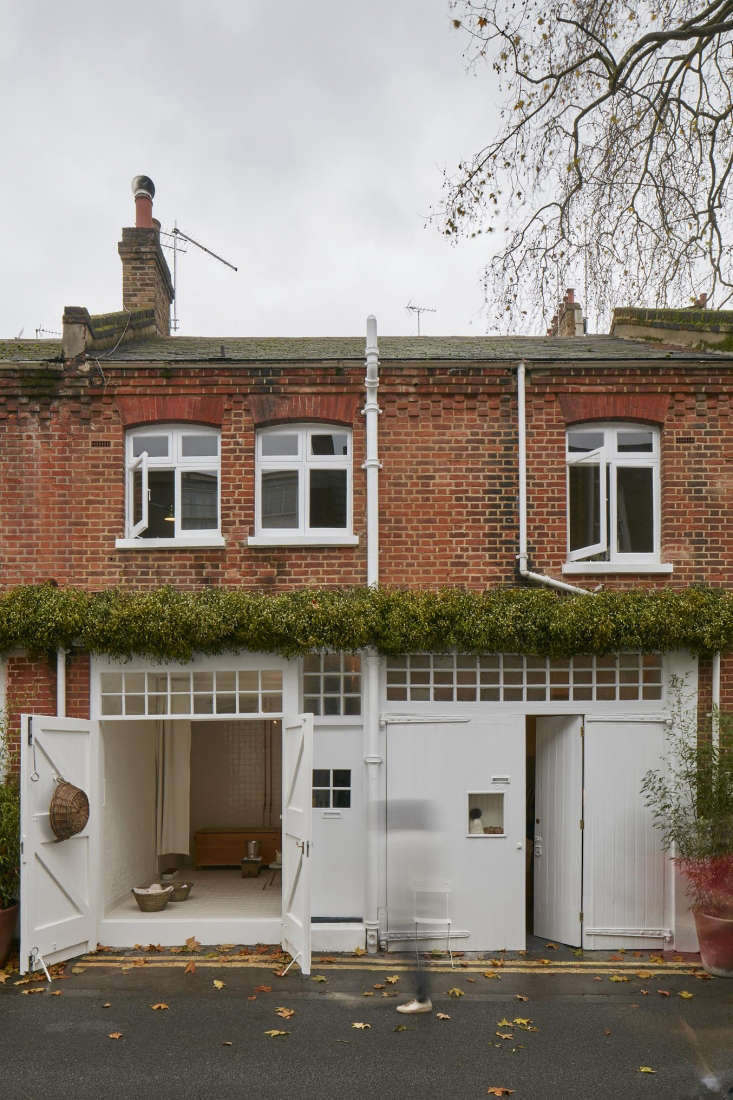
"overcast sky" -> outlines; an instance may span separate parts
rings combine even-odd
[[[0,0],[0,77],[4,163],[0,337],[34,336],[37,326],[59,331],[64,305],[85,305],[93,314],[121,308],[121,267],[117,249],[121,226],[135,224],[130,178],[148,173],[157,185],[154,212],[167,230],[174,224],[240,268],[237,274],[190,246],[179,262],[178,307],[181,335],[360,335],[372,311],[383,334],[414,334],[417,318],[404,309],[409,301],[438,309],[422,316],[422,332],[429,334],[479,334],[487,330],[480,281],[485,246],[481,240],[450,245],[425,218],[441,197],[443,172],[483,143],[496,125],[497,105],[490,72],[467,74],[461,55],[461,36],[451,28],[448,0],[372,0],[368,5],[339,0],[238,0],[119,2]]]

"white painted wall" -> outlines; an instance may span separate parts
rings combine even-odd
[[[104,783],[102,856],[103,861],[104,907],[108,908],[128,894],[132,887],[146,884],[157,876],[157,860],[155,852],[155,807],[156,791],[155,748],[157,723],[153,721],[119,723],[107,722],[101,723]]]
[[[343,726],[315,727],[313,768],[351,768],[352,790],[350,809],[313,809],[312,902],[312,917],[362,917],[364,910],[364,879],[366,834],[364,812],[362,726]]]

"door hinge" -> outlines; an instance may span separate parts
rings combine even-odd
[[[579,921],[582,922],[584,918],[584,913],[581,911],[579,914]]]
[[[584,819],[580,819],[579,822],[579,828],[582,830],[584,830]]]
[[[28,718],[28,746],[32,745],[32,718],[30,715]]]

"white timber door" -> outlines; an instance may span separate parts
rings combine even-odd
[[[666,863],[659,836],[640,791],[642,778],[648,769],[659,766],[664,748],[664,721],[631,716],[612,719],[586,717],[585,728],[584,873],[583,946],[596,949],[662,947],[667,930],[664,926]]]
[[[21,973],[40,968],[43,962],[48,966],[97,948],[97,903],[98,853],[100,830],[98,757],[99,751],[98,723],[86,720],[23,715],[21,722],[21,931],[20,958]],[[84,790],[89,800],[89,820],[83,831],[63,841],[58,840],[50,827],[49,811],[58,776]]]
[[[438,922],[442,914],[450,923],[452,946],[460,950],[525,949],[525,717],[509,714],[491,718],[427,715],[387,716],[387,801],[386,805],[387,917],[388,938],[396,941],[415,934],[416,897],[425,881],[436,918],[435,947],[446,947]],[[478,829],[470,811],[480,811],[481,821]]]
[[[554,716],[536,718],[535,809],[534,851],[534,935],[573,946],[581,946],[582,932],[583,782],[583,719],[578,716]]]
[[[283,785],[282,914],[282,945],[299,965],[302,973],[308,976],[311,965],[311,870],[312,812],[313,715],[307,714],[283,724]]]

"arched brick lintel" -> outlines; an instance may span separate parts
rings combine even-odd
[[[566,424],[597,420],[609,421],[618,420],[635,420],[663,425],[671,398],[665,394],[624,393],[597,394],[567,393],[557,395],[563,417]]]
[[[221,427],[224,414],[224,397],[174,396],[140,396],[138,397],[117,397],[116,404],[123,426],[128,428],[145,424],[161,422],[188,422]]]
[[[269,395],[253,396],[247,399],[254,425],[258,427],[281,422],[311,421],[335,423],[352,427],[357,411],[360,398],[355,394],[327,395],[311,394],[301,394],[290,396],[273,396]]]

